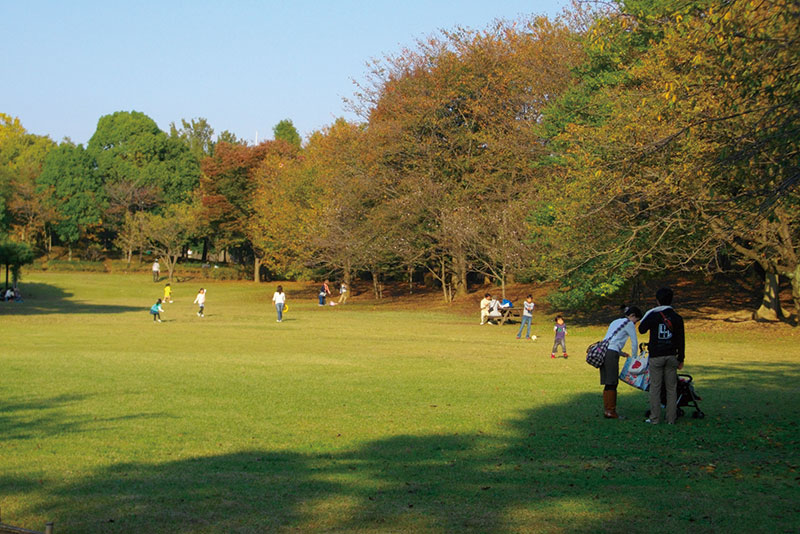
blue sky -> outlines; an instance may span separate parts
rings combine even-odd
[[[226,129],[252,142],[257,131],[260,139],[272,138],[272,127],[283,118],[290,118],[304,137],[341,116],[352,118],[341,100],[354,94],[353,80],[364,80],[367,61],[413,46],[416,39],[459,26],[482,29],[497,18],[514,19],[531,14],[558,15],[568,0],[488,0],[440,1],[436,0],[246,1],[75,1],[0,0],[0,74],[0,112],[19,117],[26,131],[60,140],[66,137],[84,145],[92,135],[100,116],[122,110],[143,111],[167,131],[171,122],[205,116],[217,134]]]

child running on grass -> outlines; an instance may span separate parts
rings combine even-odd
[[[173,302],[171,295],[171,287],[170,283],[167,283],[164,289],[164,296],[163,301],[164,303],[168,302],[171,303]]]
[[[554,328],[555,336],[554,343],[551,352],[551,359],[556,359],[555,353],[560,345],[562,349],[564,358],[568,358],[565,339],[566,338],[567,330],[563,317],[561,315],[557,315],[555,319],[555,324]]]
[[[162,300],[158,299],[156,303],[150,308],[150,313],[153,317],[154,323],[156,322],[161,323],[160,313],[163,312],[162,304]]]
[[[197,313],[198,317],[204,317],[204,310],[206,295],[206,290],[201,287],[193,303],[199,304],[199,309]]]

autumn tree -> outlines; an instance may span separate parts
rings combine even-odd
[[[600,274],[606,279],[593,287],[609,295],[636,274],[672,269],[713,269],[720,253],[757,262],[766,270],[765,300],[777,316],[777,273],[794,280],[797,262],[797,159],[797,90],[792,80],[797,77],[797,27],[790,22],[797,13],[794,4],[778,1],[753,4],[745,2],[698,2],[656,6],[634,3],[599,21],[589,36],[589,57],[616,58],[585,78],[586,100],[578,106],[562,102],[561,111],[594,109],[594,114],[573,113],[554,140],[566,162],[565,211],[557,215],[557,226],[571,230],[565,245],[574,245],[578,235],[589,245],[559,254],[572,281]]]
[[[167,268],[170,282],[172,282],[175,268],[185,246],[193,239],[197,237],[201,212],[200,207],[194,204],[185,203],[168,206],[161,214],[147,213],[142,216],[141,223],[141,230],[148,243]]]
[[[35,244],[39,243],[43,237],[47,224],[53,220],[53,213],[44,204],[44,198],[36,193],[35,182],[40,173],[47,153],[55,147],[55,143],[48,137],[29,134],[22,126],[19,119],[0,113],[0,232],[9,231],[20,241]]]
[[[381,187],[390,203],[402,198],[424,198],[426,208],[409,213],[416,234],[428,236],[433,270],[444,285],[450,284],[456,296],[467,292],[467,273],[474,269],[475,254],[488,256],[474,249],[474,236],[489,229],[482,221],[500,219],[492,216],[534,190],[536,174],[530,162],[545,153],[535,128],[547,103],[570,84],[569,70],[581,53],[568,28],[539,17],[520,24],[499,23],[484,32],[458,29],[419,43],[416,50],[408,50],[377,65],[370,83],[364,86],[360,95],[382,171],[376,177],[376,186]],[[491,245],[492,240],[484,239],[479,242]]]

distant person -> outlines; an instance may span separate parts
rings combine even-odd
[[[3,298],[5,301],[10,302],[14,299],[14,293],[13,288],[9,287],[3,292]]]
[[[164,290],[164,295],[163,302],[166,303],[166,302],[173,303],[172,296],[171,298],[172,291],[170,283],[166,283]]]
[[[157,258],[152,265],[153,282],[158,282],[160,279],[160,266],[158,260]]]
[[[501,304],[499,300],[493,297],[489,306],[489,320],[493,319],[497,319],[502,317]]]
[[[343,281],[344,282],[341,282],[339,290],[340,294],[338,301],[339,304],[345,304],[347,300],[348,294],[348,288],[347,284]]]
[[[520,339],[524,328],[527,326],[527,331],[525,339],[530,339],[532,322],[532,315],[535,305],[532,298],[532,295],[527,295],[523,304],[523,309],[520,327],[518,332],[516,338]]]
[[[154,322],[161,323],[160,313],[164,312],[163,311],[162,304],[162,300],[158,299],[156,303],[150,308],[150,313],[153,317]]]
[[[480,325],[483,325],[487,323],[490,310],[490,305],[492,300],[490,294],[486,293],[484,297],[480,302]]]
[[[201,287],[194,301],[194,303],[198,304],[199,308],[197,315],[200,317],[204,317],[204,310],[206,298],[206,290]]]
[[[318,295],[319,301],[319,306],[324,306],[326,302],[326,299],[331,293],[329,285],[329,280],[326,279],[321,287]]]
[[[282,316],[286,301],[286,296],[283,290],[281,285],[278,285],[276,291],[273,295],[272,300],[276,308],[277,314],[277,322],[282,322]]]
[[[642,318],[642,312],[637,306],[623,307],[623,317],[615,320],[610,324],[604,339],[608,339],[609,343],[603,363],[600,367],[600,382],[604,387],[603,395],[604,407],[604,418],[617,419],[620,418],[616,411],[617,395],[617,388],[619,380],[619,364],[620,354],[629,338],[631,343],[631,356],[636,357],[638,353],[638,343],[635,324]]]
[[[15,302],[20,302],[20,303],[24,302],[22,297],[22,293],[18,287],[14,287],[13,292],[14,290],[14,298]]]
[[[674,424],[677,418],[677,371],[683,368],[685,357],[685,335],[683,318],[672,309],[673,291],[667,287],[662,287],[656,293],[657,306],[646,313],[639,326],[639,333],[651,332],[648,345],[649,355],[650,388],[649,392],[650,416],[647,422],[658,425],[661,415],[661,400],[662,386],[666,388],[666,400],[667,424]]]
[[[566,339],[567,329],[563,318],[561,315],[557,315],[554,321],[555,322],[554,329],[555,337],[553,346],[551,350],[551,359],[555,359],[557,350],[560,346],[562,350],[564,359],[568,358],[565,337]]]

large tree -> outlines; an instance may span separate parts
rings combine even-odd
[[[555,139],[567,155],[567,209],[557,218],[560,228],[579,229],[592,245],[570,255],[565,247],[560,255],[573,274],[600,273],[612,287],[595,286],[612,291],[639,272],[679,268],[712,268],[720,253],[759,263],[767,274],[762,315],[780,316],[776,275],[791,279],[796,308],[800,308],[800,283],[796,282],[798,275],[798,117],[800,62],[797,25],[798,5],[780,0],[763,2],[696,2],[654,7],[633,3],[599,22],[592,34],[590,48],[603,58],[618,48],[620,61],[597,77],[597,72],[584,76],[592,90],[581,108],[595,110],[593,116],[574,114]],[[613,84],[598,83],[611,77]]]
[[[87,146],[88,152],[96,159],[99,173],[105,184],[130,183],[137,187],[154,188],[158,191],[163,202],[169,204],[188,201],[198,183],[200,173],[199,162],[182,138],[167,136],[152,119],[140,112],[126,112],[120,111],[100,118],[95,132]]]
[[[61,241],[68,245],[70,261],[72,256],[72,247],[93,228],[99,227],[102,222],[102,215],[106,203],[101,178],[98,174],[95,159],[81,146],[64,141],[59,147],[50,152],[46,158],[42,172],[37,181],[38,191],[42,194],[49,194],[49,205],[57,212],[57,220],[55,224],[55,230]]]
[[[500,22],[484,32],[464,30],[446,32],[378,65],[370,84],[360,94],[380,168],[374,184],[382,189],[389,203],[409,204],[400,198],[424,198],[425,208],[412,211],[403,227],[427,238],[432,268],[444,285],[451,285],[456,296],[467,292],[467,273],[474,269],[475,253],[487,258],[486,252],[474,250],[475,236],[490,229],[485,220],[501,224],[500,211],[528,196],[537,174],[530,162],[546,154],[535,128],[547,103],[570,85],[569,71],[581,53],[568,27],[539,18],[516,24]],[[478,242],[490,244],[492,239],[482,239]]]

